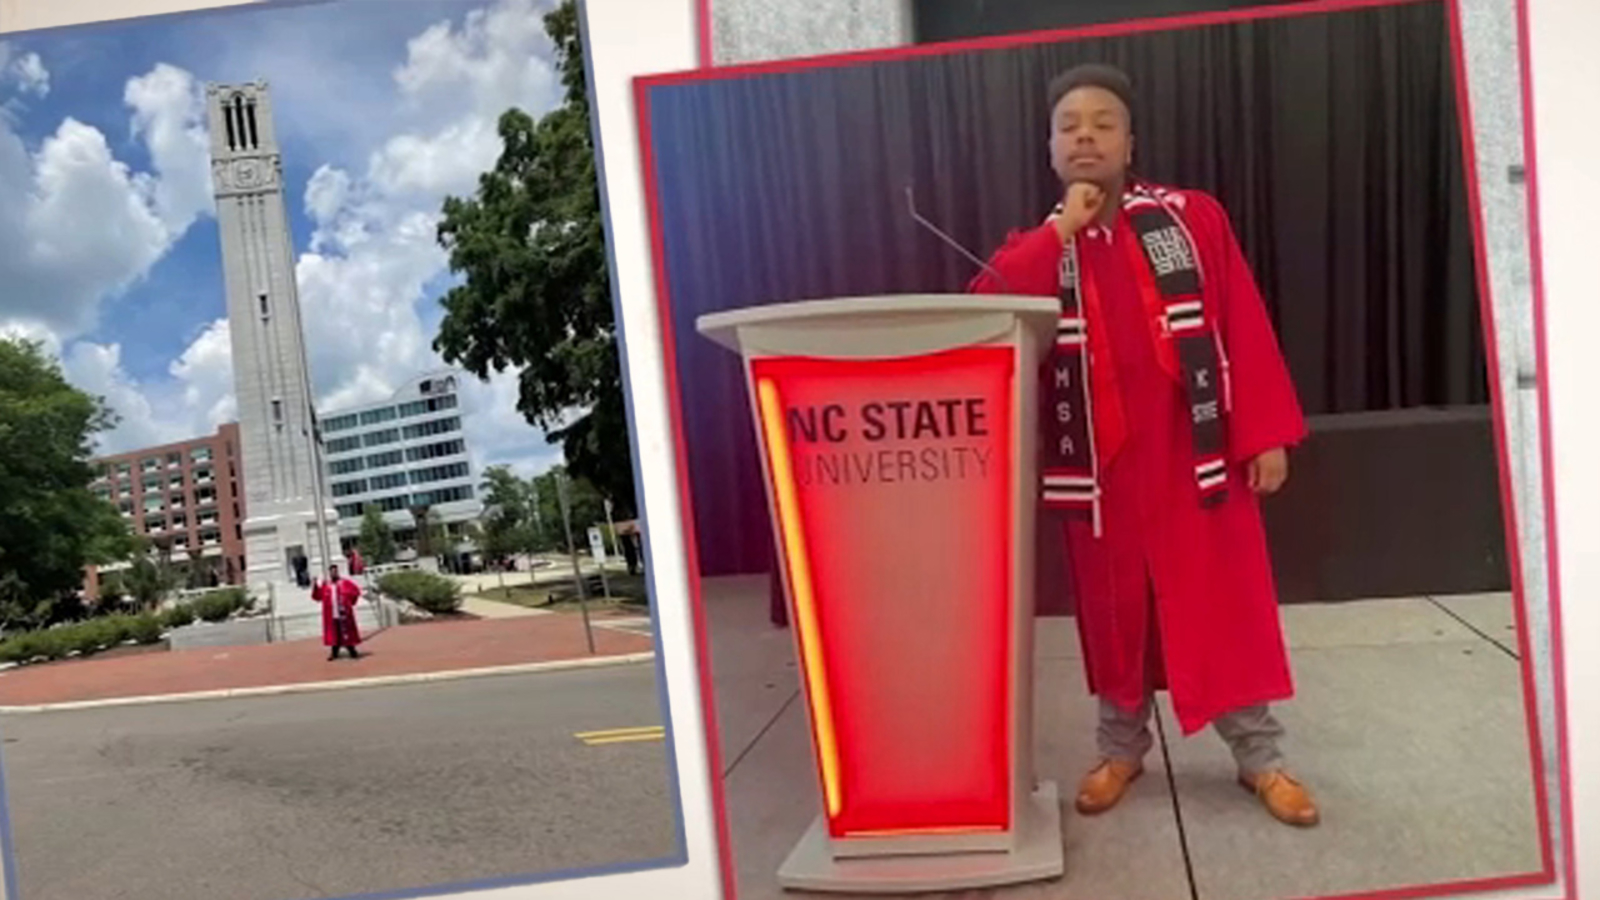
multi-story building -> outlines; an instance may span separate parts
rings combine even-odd
[[[415,508],[427,506],[455,543],[460,541],[465,523],[479,518],[483,509],[469,460],[455,373],[439,372],[416,378],[383,402],[321,416],[324,455],[333,502],[339,514],[341,543],[347,549],[357,541],[366,509],[371,505],[382,512],[397,541],[403,545],[415,542]]]
[[[243,584],[246,563],[241,525],[245,512],[240,488],[239,431],[237,424],[223,424],[214,435],[95,459],[98,475],[91,490],[118,508],[133,530],[169,556],[174,565],[195,576],[196,584]],[[99,573],[91,568],[87,575],[86,594],[92,598],[98,593]]]

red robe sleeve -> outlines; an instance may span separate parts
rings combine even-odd
[[[1047,223],[1036,228],[1011,232],[1002,246],[989,260],[989,264],[1002,278],[982,269],[968,284],[968,293],[1054,296],[1059,290],[1057,269],[1060,263],[1062,243],[1053,225]]]
[[[1303,413],[1255,278],[1240,249],[1225,210],[1213,197],[1195,192],[1186,192],[1197,242],[1201,243],[1208,295],[1216,300],[1219,320],[1219,336],[1227,357],[1231,410],[1227,420],[1229,452],[1234,462],[1246,462],[1269,450],[1295,446],[1305,438],[1307,431]]]

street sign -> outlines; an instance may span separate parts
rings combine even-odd
[[[607,553],[602,530],[596,526],[588,529],[588,538],[592,555],[597,565],[603,566],[606,562]]]

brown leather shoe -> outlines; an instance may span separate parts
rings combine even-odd
[[[1241,776],[1240,781],[1241,786],[1257,795],[1272,816],[1283,823],[1299,827],[1310,827],[1319,823],[1319,812],[1308,790],[1296,780],[1280,769],[1260,774],[1252,780]]]
[[[1143,772],[1142,764],[1119,760],[1104,760],[1085,776],[1080,783],[1075,805],[1077,810],[1083,815],[1093,815],[1107,811],[1119,802],[1132,784]]]

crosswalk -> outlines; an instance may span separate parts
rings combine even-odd
[[[653,635],[653,622],[649,616],[636,617],[600,619],[595,622],[597,626],[613,630],[648,636]]]

